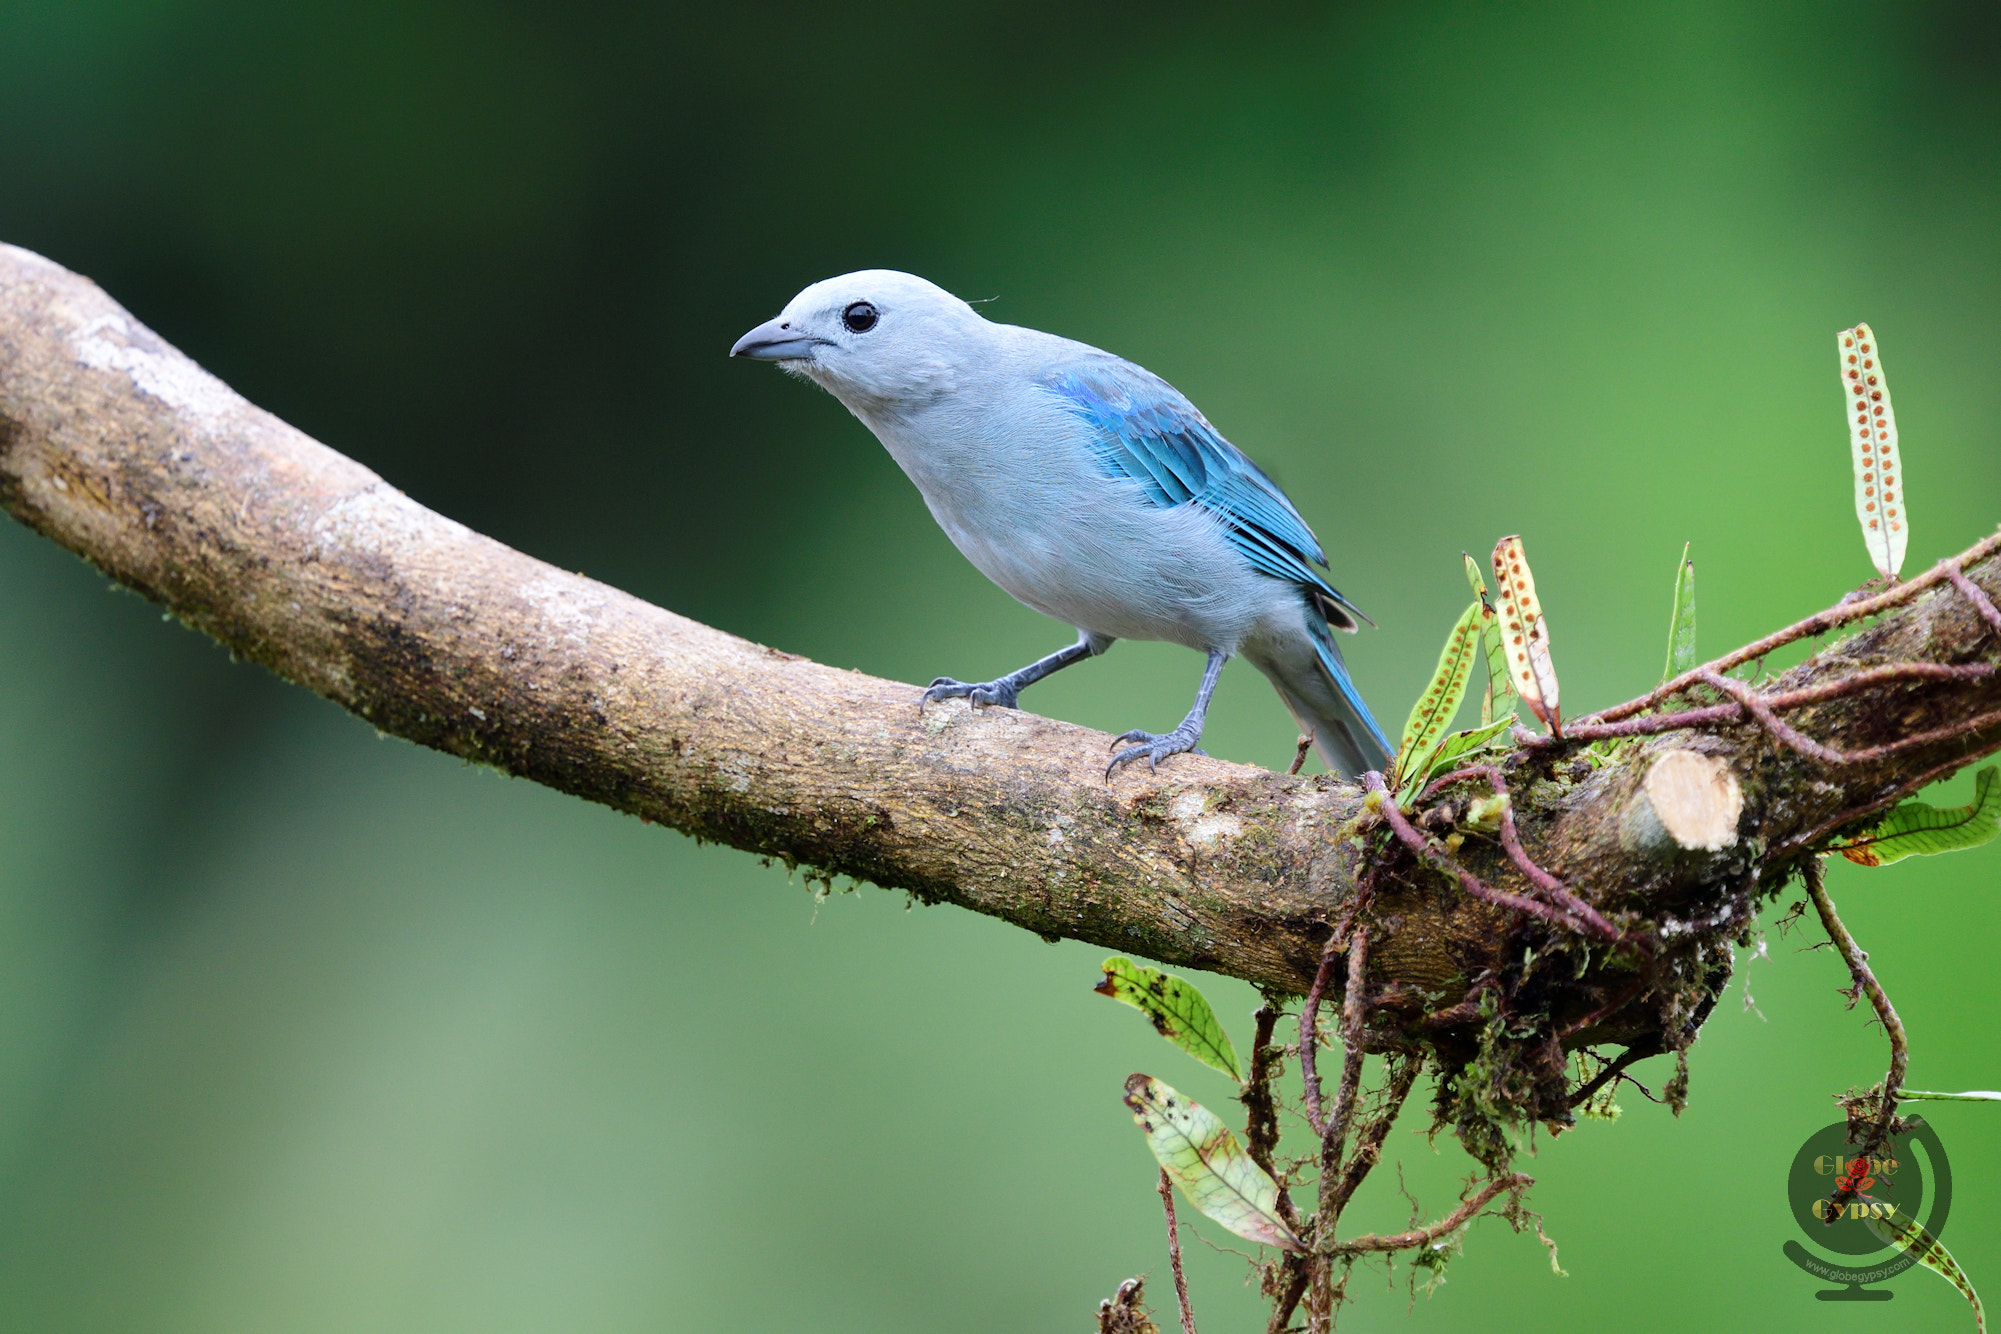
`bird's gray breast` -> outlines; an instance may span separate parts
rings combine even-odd
[[[1041,385],[1029,384],[1012,393],[955,395],[918,413],[863,416],[921,493],[938,524],[968,560],[1004,590],[1031,608],[1084,630],[1116,638],[1155,639],[1233,650],[1274,599],[1297,601],[1297,593],[1255,572],[1229,545],[1218,518],[1197,505],[1155,506],[1136,482],[1107,474],[1092,449],[1092,427]]]

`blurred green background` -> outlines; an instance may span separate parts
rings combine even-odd
[[[1354,674],[1387,722],[1399,721],[1466,596],[1458,553],[1525,533],[1573,711],[1632,695],[1659,673],[1674,560],[1693,541],[1705,648],[1722,649],[1829,602],[1871,573],[1853,524],[1832,334],[1866,318],[1884,339],[1907,455],[1915,571],[1993,529],[2001,503],[2001,13],[1993,4],[637,6],[10,3],[0,10],[0,236],[84,272],[233,386],[442,511],[526,550],[762,642],[905,681],[992,675],[1069,641],[966,566],[876,443],[828,397],[724,353],[806,282],[865,265],[909,268],[1023,322],[1114,348],[1171,378],[1284,483],[1329,548],[1337,584],[1382,624],[1350,644]],[[781,870],[393,741],[174,626],[70,557],[11,524],[0,531],[0,1319],[17,1330],[1081,1331],[1120,1278],[1146,1270],[1170,1307],[1152,1164],[1117,1095],[1127,1071],[1146,1068],[1215,1103],[1228,1089],[1089,990],[1102,954],[870,888],[818,904]],[[1827,1306],[1783,1255],[1786,1165],[1842,1088],[1881,1075],[1883,1040],[1838,998],[1839,962],[1792,937],[1746,967],[1693,1054],[1693,1106],[1680,1121],[1629,1092],[1624,1120],[1538,1144],[1536,1197],[1571,1277],[1554,1278],[1534,1241],[1482,1223],[1437,1296],[1415,1302],[1365,1277],[1343,1328],[1441,1330],[1965,1327],[1960,1298],[1923,1270],[1896,1279],[1893,1307]],[[2001,929],[1994,850],[1867,873],[1838,863],[1832,886],[1913,1032],[1916,1086],[1995,1087],[2001,1061],[1984,995]],[[1187,651],[1130,643],[1034,692],[1035,710],[1114,730],[1178,719],[1201,668]],[[1948,1240],[1977,1284],[2001,1296],[2001,1114],[1952,1104],[1933,1109],[1961,1184]],[[1282,764],[1294,729],[1260,678],[1226,672],[1206,744],[1229,759]],[[1236,1257],[1189,1242],[1197,1312],[1209,1334],[1262,1326]],[[1399,1132],[1391,1145],[1430,1214],[1469,1167],[1453,1143]],[[1400,1226],[1408,1211],[1383,1172],[1359,1205],[1358,1225]],[[1209,993],[1245,1042],[1250,991],[1218,980]]]

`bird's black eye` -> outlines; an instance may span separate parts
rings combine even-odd
[[[870,302],[859,301],[850,304],[842,310],[841,319],[846,329],[854,333],[865,333],[875,326],[879,318],[879,312]]]

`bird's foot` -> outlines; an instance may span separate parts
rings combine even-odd
[[[1113,739],[1113,747],[1125,744],[1129,747],[1114,755],[1106,771],[1106,778],[1108,782],[1120,767],[1142,758],[1146,758],[1150,770],[1157,768],[1158,761],[1177,754],[1190,753],[1207,756],[1199,747],[1200,731],[1184,723],[1168,734],[1154,734],[1136,728]]]
[[[984,683],[964,683],[948,677],[941,677],[934,680],[921,697],[920,706],[940,700],[955,698],[967,698],[975,705],[990,705],[1018,709],[1019,688],[1009,676]]]

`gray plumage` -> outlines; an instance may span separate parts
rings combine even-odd
[[[1240,653],[1269,678],[1328,766],[1350,776],[1386,765],[1390,747],[1352,684],[1329,629],[1354,630],[1359,615],[1319,573],[1325,558],[1312,533],[1280,490],[1170,385],[1142,368],[1088,345],[1038,331],[988,321],[965,302],[912,275],[876,269],[827,280],[802,290],[777,318],[744,335],[732,354],[770,360],[823,386],[868,426],[916,486],[937,522],[971,563],[1021,603],[1078,629],[1078,644],[995,681],[970,684],[939,677],[924,696],[1015,706],[1021,688],[1122,638],[1171,641],[1210,657],[1194,710],[1170,733],[1127,732],[1111,767],[1195,749],[1221,663]]]

